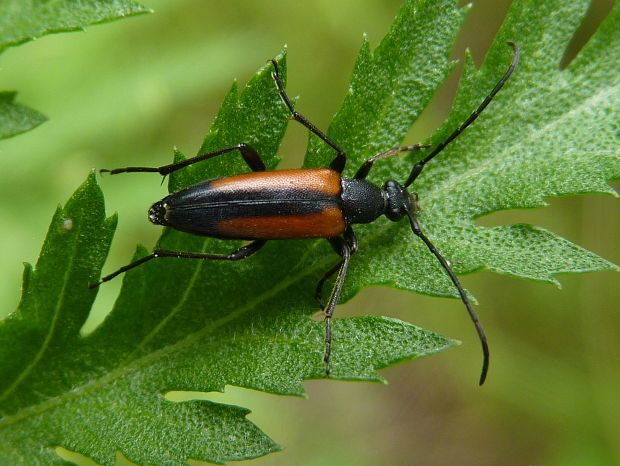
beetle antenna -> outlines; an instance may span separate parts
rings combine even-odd
[[[415,214],[411,212],[407,212],[412,231],[417,236],[424,242],[430,251],[438,260],[449,276],[452,282],[456,287],[461,298],[477,331],[482,348],[483,354],[483,362],[479,385],[483,384],[486,378],[488,372],[490,355],[487,339],[484,330],[472,305],[457,277],[444,257],[438,251],[432,243],[423,232]]]
[[[445,140],[441,143],[437,145],[435,149],[427,156],[419,162],[415,164],[407,180],[404,184],[405,189],[411,185],[420,174],[427,163],[437,155],[451,142],[471,124],[476,120],[476,119],[488,105],[494,97],[504,85],[515,69],[519,61],[520,55],[520,50],[518,45],[513,42],[507,42],[513,49],[513,58],[510,66],[504,75],[475,111]]]

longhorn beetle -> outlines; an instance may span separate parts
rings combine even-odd
[[[489,364],[489,351],[485,333],[465,292],[449,264],[423,232],[417,218],[419,207],[417,194],[406,191],[421,174],[425,166],[476,119],[506,82],[516,68],[521,52],[515,43],[507,42],[513,49],[512,62],[503,76],[479,106],[450,136],[414,165],[404,185],[390,179],[381,188],[365,179],[376,161],[401,153],[432,147],[420,144],[393,148],[367,159],[351,180],[340,177],[346,162],[346,154],[335,142],[294,109],[281,81],[276,60],[271,60],[274,69],[272,76],[280,96],[293,118],[334,149],[337,154],[328,168],[267,171],[259,154],[247,144],[242,143],[161,167],[130,167],[100,171],[115,174],[127,172],[156,172],[164,176],[189,165],[237,150],[253,172],[203,181],[171,194],[152,205],[149,211],[149,220],[153,223],[197,235],[227,239],[250,240],[251,242],[227,255],[176,251],[157,249],[150,254],[121,268],[89,286],[94,288],[118,275],[155,258],[167,257],[235,261],[247,258],[257,252],[267,240],[288,239],[326,238],[342,260],[326,272],[317,285],[315,294],[325,315],[325,340],[324,357],[326,376],[330,375],[331,333],[331,320],[341,292],[352,254],[356,252],[358,244],[351,225],[372,222],[382,215],[395,222],[407,216],[413,233],[421,239],[446,271],[457,290],[476,328],[483,349],[483,364],[479,384],[484,384]],[[323,285],[336,273],[336,278],[326,305],[323,300]]]

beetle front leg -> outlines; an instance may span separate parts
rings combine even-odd
[[[431,144],[424,145],[418,144],[413,145],[393,148],[389,150],[374,156],[369,159],[359,168],[354,177],[356,179],[365,179],[376,161],[395,155],[401,152],[408,152],[415,151],[431,147]]]

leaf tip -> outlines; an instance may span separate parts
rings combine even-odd
[[[119,213],[115,212],[113,214],[108,217],[104,220],[104,226],[109,229],[111,230],[115,230],[117,226],[118,222],[118,214]]]
[[[27,262],[23,262],[22,284],[21,287],[21,301],[23,301],[26,294],[27,294],[29,287],[32,275],[34,274],[34,268],[31,263]]]
[[[173,163],[177,163],[186,160],[186,156],[180,151],[176,145],[173,148]]]
[[[466,4],[458,11],[463,15],[464,15],[468,13],[473,7],[474,6],[473,2],[470,2]]]

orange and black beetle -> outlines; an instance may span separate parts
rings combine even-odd
[[[420,238],[445,269],[458,291],[478,332],[484,355],[480,384],[485,380],[489,363],[489,351],[484,331],[458,279],[448,263],[424,234],[417,219],[418,207],[416,195],[407,191],[429,162],[478,117],[509,78],[518,63],[520,52],[516,44],[510,43],[514,51],[512,62],[505,74],[476,110],[445,140],[414,166],[407,180],[402,184],[392,180],[379,187],[365,179],[375,162],[401,152],[419,150],[431,146],[414,145],[394,148],[371,158],[363,164],[351,180],[340,177],[346,162],[346,154],[339,146],[294,109],[279,76],[277,64],[273,59],[273,77],[281,97],[295,119],[333,148],[338,153],[328,168],[267,171],[261,157],[252,147],[243,143],[161,167],[130,167],[103,171],[115,174],[126,172],[157,172],[164,176],[191,164],[234,151],[239,151],[253,172],[203,181],[171,194],[154,204],[149,211],[149,219],[153,223],[197,235],[220,238],[250,240],[248,244],[227,255],[185,252],[157,249],[151,254],[123,267],[90,286],[94,287],[154,258],[166,257],[236,261],[246,258],[258,251],[268,240],[318,238],[326,238],[342,258],[339,264],[328,270],[318,284],[316,295],[323,309],[326,327],[324,360],[326,364],[326,375],[330,374],[331,332],[331,321],[344,281],[351,256],[357,249],[357,240],[350,225],[370,223],[382,215],[395,222],[407,216],[414,234]],[[326,305],[321,298],[324,282],[334,274],[338,274]]]

